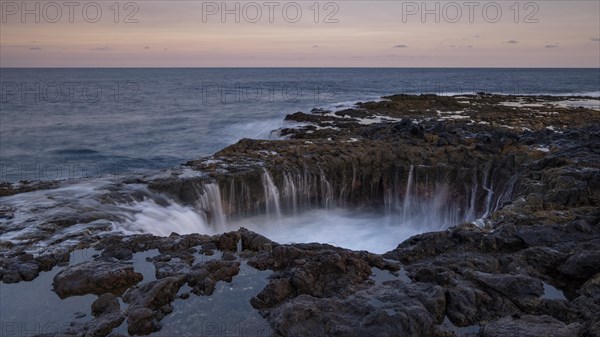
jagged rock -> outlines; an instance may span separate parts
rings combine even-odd
[[[52,189],[56,188],[60,185],[58,181],[22,181],[18,183],[10,183],[3,180],[0,184],[0,197],[9,196],[17,194],[22,193],[45,189]]]
[[[23,280],[18,270],[12,269],[9,270],[4,270],[2,273],[2,281],[7,284],[13,283],[17,283]]]
[[[188,274],[191,270],[191,263],[187,261],[181,261],[175,262],[170,259],[163,261],[155,261],[154,264],[156,272],[155,273],[157,279],[159,279],[171,276],[183,275]]]
[[[381,286],[356,293],[352,297],[342,298],[319,298],[308,295],[300,295],[271,310],[268,315],[275,332],[288,336],[400,336],[426,336],[430,334],[436,321],[441,319],[445,302],[443,291],[439,287],[422,284],[418,285],[408,285],[396,282],[392,282]]]
[[[574,254],[562,265],[558,269],[563,275],[580,280],[585,280],[600,272],[600,251],[582,251]]]
[[[193,288],[193,292],[198,295],[209,295],[213,293],[215,285],[217,282],[222,280],[227,282],[231,282],[233,277],[239,273],[240,267],[240,262],[220,260],[215,260],[211,261],[203,262],[194,265],[191,272],[187,275],[186,279],[189,285]]]
[[[25,263],[19,264],[17,268],[21,277],[24,281],[30,281],[36,278],[39,274],[39,267],[36,263],[32,262],[27,262]]]
[[[100,295],[109,292],[119,294],[136,283],[142,280],[142,274],[135,272],[133,266],[121,263],[91,261],[87,261],[76,265],[67,267],[55,276],[53,282],[53,290],[62,298],[75,295],[94,294]]]
[[[497,291],[510,298],[516,299],[524,297],[540,297],[544,292],[544,290],[542,282],[525,275],[478,275],[479,280],[489,287]]]
[[[110,293],[105,293],[98,297],[92,304],[92,315],[97,316],[102,315],[106,313],[110,313],[119,312],[120,306],[117,298],[114,294]]]
[[[570,337],[578,335],[582,328],[581,324],[577,323],[573,323],[568,325],[549,316],[533,316],[527,315],[519,318],[506,317],[486,325],[482,331],[482,337],[503,337],[512,335],[516,335],[524,337],[537,337],[541,336],[554,337]]]
[[[305,294],[318,298],[322,298],[350,294],[366,287],[367,281],[370,275],[372,267],[384,268],[390,270],[397,270],[398,267],[386,263],[378,256],[364,252],[354,252],[326,245],[308,244],[300,244],[291,246],[276,246],[270,255],[259,254],[249,261],[250,265],[257,266],[262,269],[269,268],[279,271],[273,275],[269,284],[258,295],[251,299],[251,303],[255,308],[264,309],[272,308],[289,299]]]
[[[175,298],[179,289],[184,283],[184,276],[172,276],[136,286],[130,289],[123,295],[123,300],[130,305],[124,314],[127,316],[128,330],[131,335],[145,335],[157,330],[160,328],[158,310],[162,307],[171,303]]]
[[[251,303],[254,308],[261,309],[274,306],[282,302],[292,295],[294,291],[290,278],[285,277],[283,278],[275,279],[270,282],[259,294],[251,299]]]
[[[104,251],[98,260],[65,268],[54,280],[58,295],[94,293],[101,295],[91,307],[96,319],[84,324],[75,324],[67,332],[72,335],[106,335],[124,319],[114,296],[129,288],[123,297],[129,305],[126,313],[130,334],[147,334],[160,329],[160,320],[174,309],[172,303],[182,285],[187,282],[195,294],[210,296],[220,280],[231,282],[244,261],[257,269],[274,271],[268,285],[250,300],[280,336],[452,336],[453,328],[483,326],[480,336],[536,336],[597,335],[600,289],[598,261],[600,248],[600,152],[599,111],[550,106],[562,97],[512,97],[481,93],[460,99],[430,95],[392,95],[379,102],[363,102],[355,108],[332,113],[320,110],[289,115],[285,119],[309,124],[300,128],[283,130],[284,140],[243,139],[209,157],[188,162],[185,169],[203,173],[178,175],[177,169],[165,174],[123,180],[109,187],[102,203],[141,201],[146,195],[122,191],[122,184],[147,184],[151,192],[160,192],[182,204],[198,207],[198,200],[207,194],[207,184],[218,187],[224,215],[243,216],[266,208],[265,173],[280,192],[291,180],[307,205],[344,205],[348,207],[379,207],[395,195],[401,204],[410,171],[414,176],[414,194],[433,198],[443,190],[450,208],[466,214],[469,222],[485,214],[488,218],[409,238],[384,255],[351,251],[322,244],[280,244],[245,229],[213,236],[173,234],[162,238],[147,235],[94,237],[95,225],[89,225],[90,233],[73,235],[81,242],[77,249],[91,246]],[[5,283],[34,279],[39,272],[69,261],[69,251],[60,249],[35,256],[23,252],[65,227],[103,218],[92,210],[81,214],[59,212],[13,242],[0,242],[0,276]],[[158,249],[161,254],[148,260],[156,266],[156,281],[135,285],[141,277],[129,265],[115,262],[150,249]],[[372,267],[397,272],[399,265],[382,257],[400,262],[408,279],[380,282],[371,279]],[[1,207],[0,216],[6,220],[1,232],[22,230],[14,220],[18,206]],[[0,185],[0,195],[35,189],[34,184]],[[202,254],[224,253],[222,259],[193,264],[198,245]],[[499,103],[521,101],[545,106],[521,111]],[[542,281],[564,292],[564,298],[547,298]],[[168,204],[163,196],[155,198],[159,205]]]
[[[128,330],[129,334],[134,335],[146,335],[151,333],[160,329],[160,325],[156,317],[156,313],[152,310],[148,308],[144,307],[140,307],[136,306],[128,309],[126,314],[127,318]]]
[[[129,260],[133,257],[133,253],[130,249],[126,248],[111,246],[110,246],[102,252],[101,256],[107,258],[114,258],[120,260]]]

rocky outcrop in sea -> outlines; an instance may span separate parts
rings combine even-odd
[[[581,97],[521,97],[482,94],[451,97],[396,95],[343,110],[298,112],[285,117],[295,125],[278,131],[279,140],[242,140],[207,158],[196,159],[172,170],[99,182],[25,182],[1,185],[0,238],[3,335],[84,336],[154,335],[159,336],[554,336],[600,336],[600,114],[600,100]],[[397,213],[407,218],[425,214],[424,220],[443,224],[443,230],[415,235],[384,254],[355,251],[323,243],[279,243],[247,229],[228,229],[228,221],[263,213],[275,217],[309,210],[335,208]],[[167,224],[160,235],[144,234],[144,229],[122,225],[144,222],[129,205],[148,203],[182,214],[192,211],[212,232],[179,235],[179,223]],[[53,304],[56,312],[45,317],[44,306],[36,306],[35,297]],[[36,317],[24,318],[16,314],[29,311]]]

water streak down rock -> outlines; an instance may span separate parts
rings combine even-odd
[[[280,244],[244,229],[212,236],[196,234],[160,236],[89,232],[69,232],[68,239],[79,238],[81,246],[95,245],[103,257],[127,260],[131,254],[153,250],[160,252],[153,259],[157,279],[136,285],[132,281],[123,297],[130,306],[122,314],[108,294],[91,309],[107,308],[105,321],[69,328],[68,335],[84,335],[93,330],[106,334],[127,315],[130,334],[147,334],[160,329],[160,320],[172,311],[172,303],[185,282],[196,295],[209,296],[218,280],[230,281],[238,272],[240,260],[255,268],[273,270],[268,285],[249,301],[268,323],[274,336],[506,336],[598,336],[600,324],[600,269],[597,262],[600,243],[600,109],[562,107],[557,103],[568,98],[502,96],[479,94],[460,97],[394,95],[381,102],[367,102],[347,111],[291,114],[287,119],[305,123],[300,128],[279,130],[286,140],[242,140],[210,157],[188,162],[186,167],[155,176],[143,176],[111,186],[105,200],[138,201],[153,195],[155,205],[169,204],[166,196],[193,208],[214,226],[231,217],[268,212],[271,217],[312,207],[374,208],[402,214],[405,220],[417,215],[429,215],[424,221],[447,221],[452,228],[413,236],[383,255],[344,249],[326,244]],[[43,232],[33,230],[1,242],[1,278],[6,283],[35,278],[38,272],[69,259],[63,247],[52,246],[38,256],[27,252],[52,233],[103,218],[82,210],[76,218],[52,218],[53,224],[42,223]],[[72,291],[100,294],[110,289],[95,289],[108,267],[120,266],[126,262],[96,260],[68,267],[55,280],[55,290],[65,286],[80,269],[90,281]],[[199,251],[212,255],[217,250],[223,251],[222,260],[194,263]],[[18,210],[7,209],[6,218],[15,213],[8,225],[18,227]],[[514,106],[518,103],[534,104],[536,108]],[[9,186],[4,193],[17,192]]]

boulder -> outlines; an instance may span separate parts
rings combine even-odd
[[[120,263],[95,261],[88,261],[75,265],[66,267],[54,277],[53,284],[53,290],[62,298],[77,295],[93,294],[100,295],[110,292],[116,294],[120,294],[128,288],[142,280],[143,278],[142,274],[135,272],[132,265]]]

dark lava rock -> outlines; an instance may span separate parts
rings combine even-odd
[[[110,293],[105,293],[97,298],[92,304],[92,313],[95,317],[106,313],[110,313],[119,312],[120,306],[117,298],[114,294]]]
[[[17,283],[23,280],[18,270],[12,269],[8,269],[10,270],[4,270],[2,274],[2,281],[7,284],[16,283]]]
[[[254,308],[261,309],[274,306],[282,302],[292,295],[294,291],[290,278],[280,278],[272,281],[256,296],[251,299],[251,303]]]
[[[397,266],[388,264],[379,256],[365,252],[355,252],[326,245],[316,244],[299,244],[295,245],[276,245],[270,254],[258,254],[247,263],[252,266],[261,269],[269,268],[278,271],[273,274],[269,283],[258,295],[251,299],[251,304],[258,309],[265,309],[274,308],[284,302],[304,294],[319,298],[324,298],[351,294],[366,287],[373,267],[384,268],[390,270],[398,270]]]
[[[154,261],[155,271],[155,276],[159,279],[171,276],[184,275],[191,271],[191,263],[187,261],[171,261],[171,258],[166,261],[160,261],[162,262]]]
[[[136,283],[142,280],[142,274],[135,272],[132,265],[120,263],[89,261],[72,266],[67,267],[55,276],[53,282],[53,290],[62,298],[77,295],[93,294],[100,295],[109,292],[119,294]]]
[[[600,272],[600,251],[581,251],[583,252],[578,252],[571,256],[563,265],[559,267],[559,271],[564,275],[575,279],[584,280],[589,278]]]
[[[370,116],[371,114],[370,112],[366,110],[350,109],[343,109],[345,110],[340,110],[335,112],[335,115],[342,117],[347,116],[354,118],[364,118]]]
[[[160,324],[158,320],[154,311],[148,308],[136,306],[128,309],[126,314],[127,316],[128,332],[132,335],[146,335],[151,333],[160,329]]]
[[[47,333],[36,336],[40,337],[55,337],[78,336],[88,336],[92,337],[115,336],[112,331],[123,323],[125,317],[120,313],[118,299],[112,294],[106,293],[98,298],[92,305],[92,312],[95,317],[91,321],[84,323],[80,323],[72,322],[67,330],[54,333]],[[86,316],[84,313],[76,313],[76,318],[82,318]]]
[[[527,315],[519,318],[505,317],[495,322],[489,324],[484,327],[481,333],[482,337],[504,337],[508,336],[531,337],[569,337],[578,336],[583,327],[578,323],[573,323],[568,325],[549,316],[531,316]]]
[[[130,249],[126,248],[111,246],[107,248],[102,252],[101,256],[105,258],[114,258],[120,260],[129,260],[133,257],[133,253]]]
[[[39,190],[46,189],[53,189],[59,187],[60,183],[57,181],[22,181],[18,183],[11,183],[3,181],[4,182],[0,182],[0,197],[7,196]]]
[[[171,303],[175,298],[179,289],[184,283],[184,276],[172,276],[136,286],[130,289],[124,294],[123,299],[129,306],[126,312],[129,333],[133,335],[139,334],[144,335],[158,330],[160,326],[158,322],[162,317],[159,313],[160,308]]]
[[[269,311],[268,317],[276,333],[283,336],[415,336],[430,336],[437,321],[442,319],[440,308],[445,307],[445,299],[443,291],[440,287],[423,284],[415,285],[408,285],[396,281],[358,292],[349,297],[320,298],[307,295],[300,295]]]
[[[540,297],[544,292],[544,290],[542,282],[525,275],[480,275],[479,278],[484,284],[508,297],[518,298],[525,297]]]
[[[18,270],[21,277],[24,281],[30,281],[36,278],[39,274],[39,266],[34,262],[27,262],[18,265]]]
[[[239,273],[240,267],[240,262],[220,260],[211,260],[213,261],[202,262],[194,265],[192,271],[187,275],[186,279],[188,283],[193,289],[192,291],[197,295],[208,295],[212,294],[218,281],[222,281],[231,282],[233,277]]]
[[[232,261],[237,259],[237,258],[233,253],[229,252],[224,252],[222,258],[223,260]]]
[[[129,305],[126,314],[130,334],[147,334],[160,329],[160,320],[173,310],[172,302],[186,281],[196,295],[211,295],[220,280],[231,282],[244,260],[253,268],[273,271],[267,286],[250,301],[279,336],[449,336],[467,335],[459,329],[474,328],[478,336],[598,336],[600,321],[600,254],[600,111],[545,105],[565,98],[553,97],[518,97],[482,94],[457,99],[432,95],[393,95],[382,101],[361,103],[357,108],[331,114],[318,111],[288,115],[285,119],[304,123],[303,128],[283,130],[286,140],[242,140],[208,157],[186,163],[186,168],[203,172],[197,175],[178,175],[177,169],[160,177],[128,180],[132,183],[147,183],[152,193],[161,193],[186,206],[197,206],[199,198],[207,196],[206,184],[218,184],[225,215],[240,216],[262,212],[267,205],[263,178],[267,170],[280,192],[291,180],[307,206],[322,205],[323,201],[356,209],[379,208],[395,196],[400,204],[412,172],[414,194],[434,202],[442,186],[446,197],[443,207],[468,213],[469,222],[486,214],[485,219],[453,226],[445,230],[413,236],[383,255],[348,250],[324,244],[292,244],[282,245],[244,229],[210,237],[197,234],[157,237],[146,235],[97,237],[93,236],[75,237],[84,245],[98,242],[103,256],[97,260],[66,268],[55,277],[54,286],[61,295],[96,293],[101,296],[92,306],[95,319],[84,324],[75,323],[68,334],[104,336],[124,320],[114,296],[129,287],[123,298]],[[5,283],[34,278],[40,270],[50,270],[55,264],[68,262],[68,250],[34,257],[22,252],[66,226],[98,219],[98,214],[58,214],[22,239],[30,243],[0,243],[0,275]],[[141,278],[130,265],[111,261],[131,259],[131,253],[157,249],[162,253],[151,260],[156,268],[157,281],[134,285]],[[117,184],[103,202],[142,200],[145,195],[126,195]],[[201,245],[204,255],[223,252],[223,258],[194,264],[194,247]],[[373,268],[397,272],[402,262],[402,273],[383,281],[372,277]],[[13,223],[18,209],[12,206],[0,209],[0,216],[17,229],[20,224]],[[542,103],[540,108],[515,109],[499,102]],[[395,123],[372,119],[373,123],[364,125],[356,119],[374,116],[393,118]],[[441,120],[441,112],[458,112],[465,118]],[[15,186],[1,186],[0,193],[14,193]],[[166,207],[166,196],[156,202]],[[542,281],[559,289],[544,287]]]

